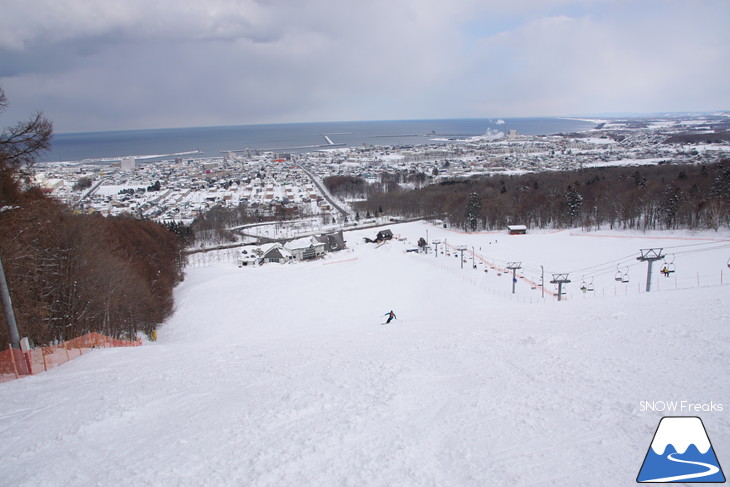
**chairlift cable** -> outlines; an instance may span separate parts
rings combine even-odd
[[[671,249],[689,247],[693,247],[707,245],[715,245],[720,244],[724,246],[725,245],[730,245],[730,240],[718,240],[716,241],[691,244],[688,244],[669,247],[664,247],[664,249]]]

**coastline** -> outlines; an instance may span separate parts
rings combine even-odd
[[[41,162],[71,162],[129,157],[140,158],[161,155],[165,156],[196,151],[208,157],[218,157],[224,155],[222,151],[312,152],[312,148],[327,149],[330,142],[341,147],[432,145],[445,143],[441,139],[482,136],[494,131],[507,133],[513,129],[521,135],[544,135],[591,130],[590,121],[557,118],[474,119],[445,119],[423,120],[345,122],[311,122],[296,124],[274,124],[109,131],[55,134],[52,149]]]

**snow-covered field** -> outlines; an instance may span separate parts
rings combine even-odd
[[[377,247],[362,242],[362,236],[374,237],[375,230],[346,233],[349,251],[329,255],[327,260],[293,265],[240,269],[230,262],[191,269],[176,292],[176,313],[160,328],[159,340],[141,347],[95,351],[47,373],[0,385],[0,485],[156,485],[338,486],[633,485],[661,416],[701,416],[721,465],[730,466],[730,304],[730,233],[561,232],[508,236],[502,232],[468,235],[417,222],[389,227],[405,239]],[[428,230],[428,238],[473,248],[479,258],[461,260],[454,255],[405,253]],[[672,256],[676,271],[667,278],[658,273],[663,261],[655,262],[652,293],[645,293],[646,264],[636,261],[640,249],[661,247]],[[544,300],[537,284],[543,269],[548,282],[554,272],[571,273],[564,302],[557,302],[548,284]],[[646,411],[644,401],[683,401],[700,405],[700,410]],[[522,263],[513,295],[511,276],[497,271],[509,262]],[[384,314],[393,308],[398,319],[383,327]],[[629,283],[615,281],[615,274],[626,267]],[[594,290],[584,293],[578,288],[589,281]]]

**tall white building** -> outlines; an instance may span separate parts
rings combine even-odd
[[[126,171],[134,171],[135,169],[136,163],[135,159],[131,157],[126,157],[128,158],[123,158],[121,161],[121,170]]]

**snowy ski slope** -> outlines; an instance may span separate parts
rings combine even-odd
[[[722,466],[730,465],[730,299],[730,232],[559,232],[509,236],[502,232],[468,235],[417,222],[389,227],[405,239],[377,247],[361,242],[375,230],[346,233],[350,251],[329,255],[327,261],[240,269],[229,263],[191,269],[176,292],[176,312],[159,330],[159,341],[136,348],[99,350],[44,374],[0,384],[0,485],[366,486],[633,485],[659,420],[664,415],[700,415]],[[513,296],[510,277],[478,262],[476,270],[452,255],[406,253],[427,230],[429,238],[469,247],[496,267],[518,260],[523,265]],[[654,265],[654,292],[644,293],[646,265],[635,260],[640,248],[662,247],[675,254],[676,273],[665,279]],[[541,265],[548,281],[552,272],[571,272],[563,303],[528,283],[538,279]],[[674,401],[725,406],[723,411],[642,412],[642,401]],[[630,283],[615,282],[616,269],[629,266]],[[594,292],[582,293],[578,287],[592,277]],[[385,313],[393,309],[399,318],[383,327]]]

